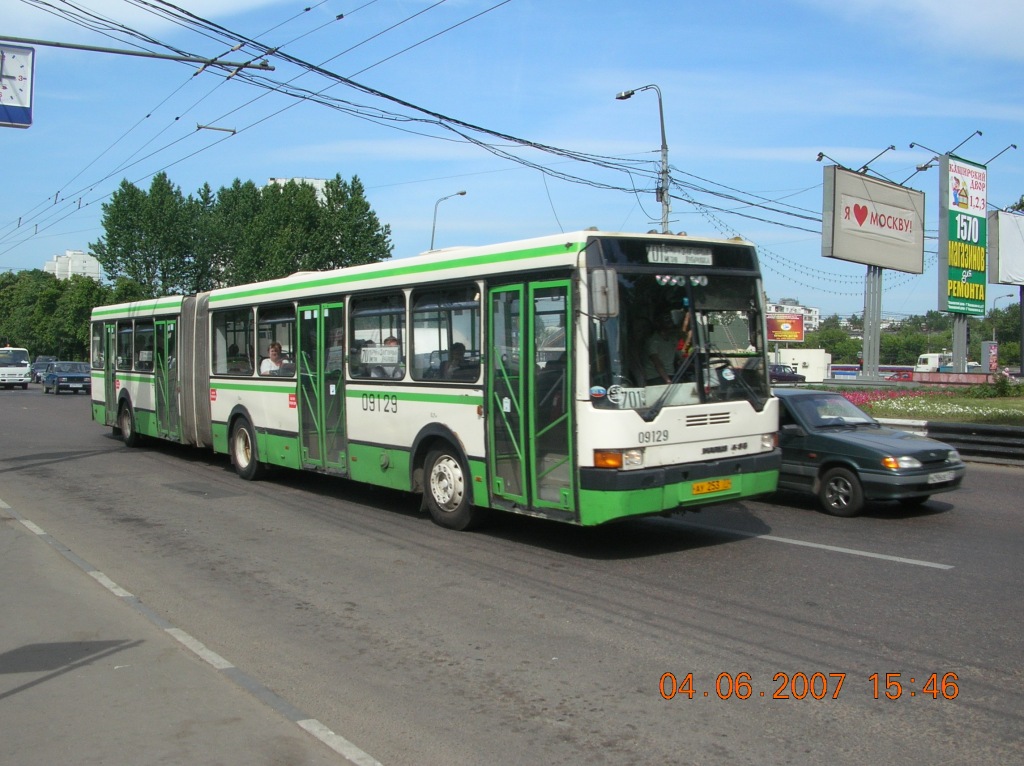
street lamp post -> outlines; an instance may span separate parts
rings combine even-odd
[[[465,196],[467,192],[463,190],[438,199],[435,203],[433,218],[432,233],[431,237],[430,250],[434,250],[434,246],[436,227],[437,213],[439,204],[445,200],[458,196]]]
[[[670,198],[669,187],[668,151],[666,136],[662,96],[660,89],[656,84],[650,84],[639,88],[621,92],[616,95],[617,100],[627,100],[637,92],[648,90],[653,90],[657,93],[661,134],[661,169],[658,193],[658,197],[662,205],[662,233],[669,233]]]
[[[992,307],[992,320],[993,324],[992,337],[992,341],[996,343],[996,326],[994,313],[996,309],[996,304],[998,300],[1006,298],[1012,298],[1015,296],[1012,294],[1006,294],[993,298]]]

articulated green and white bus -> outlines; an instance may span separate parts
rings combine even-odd
[[[93,420],[113,428],[130,447],[146,436],[228,453],[239,476],[254,480],[268,465],[315,471],[420,494],[434,521],[449,528],[468,529],[494,508],[582,525],[684,510],[773,492],[781,459],[776,440],[778,412],[767,377],[763,291],[755,247],[745,241],[588,230],[490,246],[434,251],[413,257],[179,296],[95,308],[92,316]],[[651,379],[652,336],[664,331],[679,349]]]

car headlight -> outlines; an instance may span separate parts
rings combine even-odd
[[[881,461],[884,467],[893,470],[912,468],[922,468],[922,463],[915,458],[907,456],[896,457],[888,456]]]
[[[947,455],[947,462],[961,462],[961,457],[959,453],[956,449],[951,449]]]

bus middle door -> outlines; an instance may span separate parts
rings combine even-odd
[[[325,304],[299,307],[299,339],[296,363],[299,380],[299,424],[303,467],[347,474],[345,445],[344,346],[344,307],[342,303]]]
[[[176,319],[155,321],[154,367],[155,405],[158,437],[175,441],[180,441],[179,393],[180,389],[178,380],[179,366],[177,362],[176,337]]]

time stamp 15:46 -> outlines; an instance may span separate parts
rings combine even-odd
[[[680,677],[667,671],[659,680],[659,692],[666,701],[681,697],[689,699],[700,698],[738,699],[743,700],[754,698],[787,699],[838,699],[846,681],[848,674],[835,672],[791,673],[779,672],[774,674],[771,684],[760,690],[752,674],[745,672],[733,674],[726,672],[719,673],[713,684],[706,688],[699,687],[691,671]],[[867,689],[875,699],[897,700],[906,697],[925,697],[950,700],[957,698],[959,691],[957,673],[948,672],[943,674],[935,673],[910,676],[899,673],[873,673],[867,677]],[[922,685],[916,686],[919,679]]]

